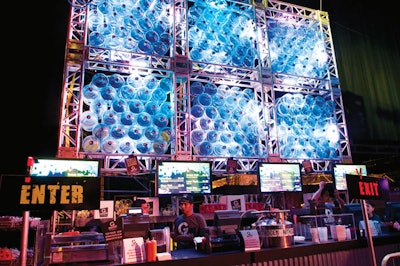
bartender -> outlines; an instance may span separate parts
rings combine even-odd
[[[328,215],[333,214],[338,214],[342,213],[342,209],[345,203],[345,201],[340,197],[339,192],[332,183],[327,183],[324,181],[320,181],[318,190],[313,194],[311,199],[317,208],[317,210],[324,210],[324,214]]]
[[[194,212],[194,206],[193,197],[190,195],[184,195],[179,198],[179,207],[183,213],[176,217],[174,223],[174,232],[172,232],[172,238],[177,244],[178,249],[190,248],[194,248],[194,243],[193,238],[205,236],[207,224],[203,215]]]

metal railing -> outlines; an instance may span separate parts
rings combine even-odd
[[[394,265],[392,266],[399,265],[400,265],[400,252],[393,252],[395,253],[390,253],[384,256],[381,262],[381,266],[389,266]]]

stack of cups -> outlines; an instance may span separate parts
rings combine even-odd
[[[319,240],[321,242],[327,242],[328,240],[328,228],[324,226],[325,227],[319,227],[317,228],[318,232]]]
[[[346,240],[346,226],[344,225],[330,225],[331,236],[333,240],[343,241]]]
[[[164,240],[166,244],[166,252],[168,252],[169,253],[171,248],[170,241],[171,236],[170,235],[170,228],[168,227],[164,227],[163,230]]]
[[[346,240],[346,226],[344,225],[337,225],[335,226],[336,228],[336,233],[337,239],[338,241],[342,241]]]
[[[313,243],[320,243],[318,231],[318,228],[316,227],[311,227],[310,230],[311,238]]]

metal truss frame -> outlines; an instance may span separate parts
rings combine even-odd
[[[213,173],[225,173],[227,157],[198,156],[193,154],[190,133],[191,129],[190,108],[190,82],[195,80],[202,81],[213,80],[211,82],[254,89],[256,99],[263,103],[264,112],[259,117],[265,121],[266,131],[263,142],[268,148],[268,158],[236,158],[239,172],[256,172],[259,161],[281,161],[278,152],[278,138],[276,129],[275,98],[276,92],[297,92],[307,94],[320,95],[327,99],[333,100],[335,104],[335,114],[339,125],[341,153],[344,161],[351,161],[351,155],[345,116],[328,16],[326,12],[294,5],[274,0],[252,1],[255,11],[260,59],[259,65],[253,69],[246,69],[223,65],[195,62],[189,60],[188,27],[187,18],[188,0],[175,0],[173,4],[173,26],[171,32],[174,36],[173,49],[170,56],[155,56],[86,46],[86,15],[91,4],[82,5],[82,1],[71,0],[70,25],[67,37],[64,72],[64,82],[62,90],[62,104],[60,110],[60,125],[57,157],[90,158],[102,159],[104,163],[102,173],[106,175],[126,175],[126,169],[124,161],[129,155],[121,154],[85,153],[79,150],[81,137],[79,119],[83,109],[81,94],[86,70],[114,72],[129,74],[134,68],[144,71],[157,72],[161,75],[172,70],[174,82],[175,123],[176,127],[175,140],[171,145],[171,154],[159,155],[137,155],[141,169],[145,172],[154,172],[156,160],[207,160],[212,162]],[[300,20],[318,20],[329,56],[328,67],[329,71],[324,79],[316,79],[296,76],[297,83],[293,85],[284,84],[284,79],[291,75],[272,73],[267,38],[267,19],[275,16],[279,13],[289,14]],[[312,160],[314,171],[323,171],[331,169],[333,161],[324,160]],[[235,5],[248,5],[248,2],[230,1]],[[290,162],[302,162],[294,159]]]
[[[304,93],[316,95],[320,95],[327,99],[333,100],[335,104],[335,115],[337,120],[339,132],[340,152],[343,160],[352,162],[351,156],[350,143],[347,132],[347,127],[344,112],[344,107],[340,87],[337,67],[329,21],[328,13],[318,10],[308,8],[273,0],[267,0],[257,5],[265,11],[265,20],[275,17],[283,13],[295,17],[295,19],[300,21],[313,20],[318,21],[320,30],[323,34],[326,50],[328,54],[328,73],[324,79],[316,79],[305,77],[292,77],[297,83],[288,85],[284,83],[284,79],[291,76],[279,73],[273,73],[267,68],[263,73],[263,80],[272,83],[272,87],[266,86],[267,93],[271,98],[272,103],[275,99],[274,92],[279,91],[298,93]],[[321,160],[311,160],[315,170],[329,170],[332,165],[331,161]],[[258,18],[263,19],[262,12],[258,12],[262,14]],[[262,27],[266,22],[262,23],[258,22]],[[275,123],[271,123],[271,127],[273,127]],[[273,133],[274,128],[270,128]],[[299,162],[302,160],[293,160]],[[279,145],[276,141],[274,144]]]
[[[67,39],[65,55],[64,76],[64,82],[62,90],[62,94],[60,114],[60,125],[57,157],[80,157],[78,153],[79,139],[79,134],[78,129],[79,125],[80,105],[80,93],[82,85],[83,52],[84,48],[85,24],[87,4],[86,6],[75,0],[71,6],[70,15],[70,27],[67,35]]]

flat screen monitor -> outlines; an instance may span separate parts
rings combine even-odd
[[[207,161],[157,161],[156,168],[156,195],[168,195],[191,194],[211,194],[211,162]]]
[[[95,159],[71,159],[49,158],[35,158],[34,163],[31,170],[31,176],[52,177],[98,177],[100,170],[100,161]]]
[[[236,174],[226,175],[218,177],[213,176],[212,181],[212,190],[213,194],[231,195],[248,194],[260,194],[260,188],[257,173],[238,173]]]
[[[302,192],[301,174],[301,168],[299,163],[276,163],[260,162],[258,170],[259,170],[260,190],[261,193],[278,192]]]
[[[386,202],[385,211],[386,220],[394,222],[395,221],[399,221],[400,219],[400,202]]]
[[[342,213],[349,213],[353,214],[354,218],[354,223],[357,228],[358,226],[360,221],[363,220],[362,205],[359,203],[351,203],[347,204],[344,204]],[[341,221],[344,223],[348,224],[352,224],[352,221],[348,220],[350,221]]]
[[[346,175],[346,174],[359,175],[361,168],[361,173],[363,176],[367,176],[367,169],[365,164],[336,164],[333,169],[334,179],[336,189],[341,190],[347,190]],[[358,171],[359,173],[356,172]]]

